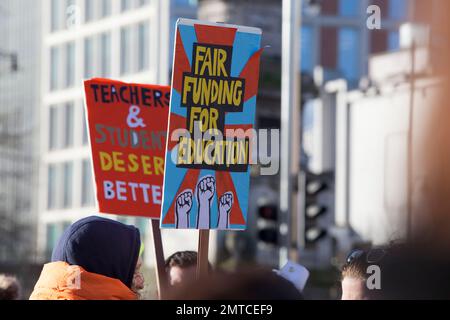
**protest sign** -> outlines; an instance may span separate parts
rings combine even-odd
[[[248,204],[251,148],[250,137],[245,130],[254,128],[257,88],[258,86],[261,30],[256,28],[183,19],[177,21],[168,134],[165,163],[165,173],[161,222],[161,228],[218,229],[241,230],[246,228]]]
[[[94,173],[98,211],[104,213],[139,216],[154,218],[159,218],[162,199],[162,187],[164,172],[164,150],[166,139],[170,94],[170,86],[164,86],[127,83],[107,79],[95,78],[84,82],[87,121]]]

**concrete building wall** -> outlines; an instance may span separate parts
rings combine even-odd
[[[37,176],[37,169],[38,117],[40,90],[39,74],[40,70],[40,30],[41,18],[39,14],[40,0],[30,2],[25,0],[5,0],[0,3],[0,32],[2,39],[0,46],[0,196],[0,262],[14,263],[19,261],[24,263],[33,261],[35,254],[35,225],[37,220],[36,205],[38,193]],[[11,53],[17,58],[17,70],[12,67]]]

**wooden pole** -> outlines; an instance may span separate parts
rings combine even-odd
[[[413,142],[414,110],[414,103],[415,81],[415,67],[416,45],[415,40],[413,40],[410,51],[411,61],[410,88],[409,114],[408,121],[408,132],[407,141],[408,145],[407,150],[408,154],[407,159],[407,209],[407,217],[406,234],[408,240],[412,237],[413,221],[413,206],[412,202],[414,189],[414,180],[413,173],[414,175],[413,164]]]
[[[209,243],[209,230],[199,230],[198,252],[197,261],[197,279],[198,279],[204,276],[208,275],[209,269],[208,253]]]
[[[153,239],[154,251],[155,257],[155,261],[156,269],[155,267],[158,294],[158,298],[161,300],[165,298],[166,291],[168,283],[167,282],[167,277],[165,269],[165,263],[162,242],[161,233],[159,225],[160,224],[158,219],[151,219],[151,223]]]

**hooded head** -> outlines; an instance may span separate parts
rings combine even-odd
[[[131,288],[133,278],[139,254],[140,246],[140,237],[139,230],[133,226],[123,224],[117,221],[95,216],[91,216],[73,223],[70,227],[65,230],[53,252],[52,257],[52,262],[61,261],[68,263],[70,265],[76,265],[80,266],[89,272],[120,280],[124,284],[128,287]]]

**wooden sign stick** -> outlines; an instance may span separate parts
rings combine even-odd
[[[165,269],[165,263],[163,249],[161,234],[160,227],[159,228],[160,223],[158,219],[151,219],[152,232],[153,238],[154,249],[155,259],[157,288],[159,297],[157,297],[161,300],[165,298],[166,291],[168,283],[167,282],[167,277]]]
[[[198,279],[204,276],[208,275],[209,269],[208,253],[209,245],[209,230],[199,230],[198,252],[197,261],[197,279]]]

